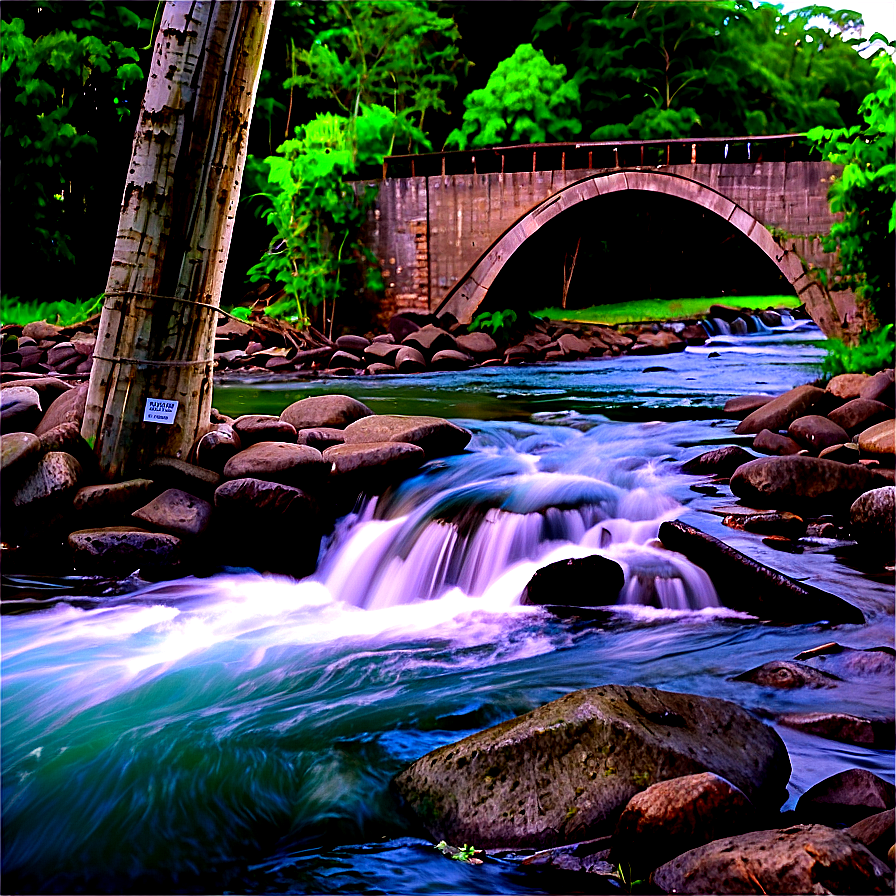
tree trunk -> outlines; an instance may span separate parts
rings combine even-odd
[[[274,3],[245,0],[238,2],[166,2],[156,39],[148,81],[135,136],[95,352],[82,433],[93,445],[107,480],[130,476],[158,455],[183,459],[208,422],[211,403],[215,327],[245,158],[250,120]],[[177,403],[169,423],[146,420],[150,398]]]

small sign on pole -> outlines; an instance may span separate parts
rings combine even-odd
[[[148,398],[146,404],[143,418],[143,422],[159,424],[173,424],[178,406],[178,401]]]

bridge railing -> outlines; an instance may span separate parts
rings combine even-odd
[[[650,167],[692,164],[742,164],[746,163],[818,160],[822,158],[802,133],[765,136],[722,137],[529,144],[419,154],[386,156],[381,171],[372,168],[361,173],[360,179],[473,174]]]

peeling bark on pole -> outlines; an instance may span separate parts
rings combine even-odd
[[[220,296],[244,166],[250,120],[274,3],[245,0],[238,2],[166,2],[156,39],[147,86],[135,135],[95,353],[82,432],[93,445],[106,479],[123,478],[158,456],[183,458],[208,422],[211,403],[214,337]],[[178,402],[173,424],[143,422],[148,398]]]

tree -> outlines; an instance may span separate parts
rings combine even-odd
[[[475,147],[499,144],[556,141],[570,139],[580,132],[581,124],[573,115],[579,100],[579,91],[575,82],[567,78],[565,65],[551,65],[540,50],[535,50],[530,43],[519,46],[511,57],[499,63],[484,89],[472,91],[465,100],[465,110],[462,127],[449,134],[446,145],[465,149],[469,144]]]
[[[273,4],[253,1],[238,3],[166,2],[154,48],[151,69],[136,130],[90,380],[82,433],[94,446],[103,474],[109,479],[127,476],[159,455],[183,458],[208,421],[211,399],[214,336],[221,285],[227,259],[254,98]],[[150,399],[174,403],[170,422],[153,422]]]

